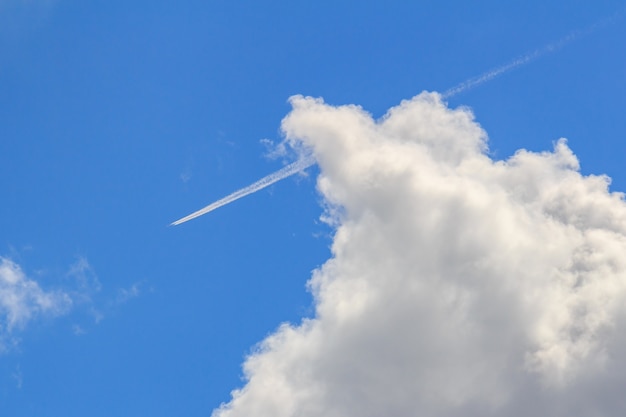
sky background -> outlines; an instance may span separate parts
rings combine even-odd
[[[378,119],[392,106],[425,90],[439,92],[624,10],[622,1],[476,1],[296,2],[208,1],[0,1],[0,256],[44,292],[69,295],[72,302],[55,310],[25,304],[22,309],[33,314],[11,327],[9,309],[0,310],[0,414],[15,416],[206,415],[230,398],[230,391],[243,385],[241,363],[254,346],[283,322],[297,323],[315,312],[306,285],[312,271],[329,259],[333,229],[319,220],[322,210],[315,186],[316,167],[191,222],[171,228],[166,225],[282,167],[285,160],[268,158],[263,139],[281,142],[280,122],[292,108],[286,100],[295,93],[322,98],[331,105],[358,104]],[[469,106],[489,136],[490,156],[503,160],[522,147],[534,151],[551,150],[555,141],[564,136],[580,160],[582,174],[606,174],[612,178],[611,190],[626,190],[626,117],[626,53],[626,21],[623,16],[549,54],[448,100],[450,107]]]

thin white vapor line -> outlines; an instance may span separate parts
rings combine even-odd
[[[273,173],[266,176],[252,184],[236,191],[229,195],[221,199],[216,201],[197,211],[170,224],[172,226],[178,225],[193,219],[255,192],[303,170],[313,165],[316,161],[312,156],[308,156],[288,165]]]
[[[597,22],[582,30],[577,30],[570,33],[564,37],[543,47],[518,57],[506,64],[490,70],[476,77],[471,78],[445,91],[441,96],[444,99],[449,98],[487,82],[511,70],[531,62],[543,56],[554,52],[562,48],[571,42],[588,35],[602,27],[610,24],[622,17],[625,9],[622,9],[612,15]]]

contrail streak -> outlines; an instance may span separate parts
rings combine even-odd
[[[547,54],[553,53],[571,42],[588,35],[601,27],[611,24],[623,16],[625,9],[621,9],[609,17],[601,20],[583,30],[574,31],[562,38],[543,47],[516,58],[508,63],[490,70],[476,77],[467,80],[445,91],[440,97],[446,99],[490,81],[499,76],[511,70],[531,62]],[[315,160],[312,156],[308,156],[281,169],[261,179],[256,182],[233,193],[195,212],[170,224],[178,225],[214,210],[268,186],[301,171],[314,164]]]
[[[582,30],[578,30],[574,31],[562,38],[543,47],[518,57],[506,64],[490,70],[476,77],[471,78],[444,92],[441,97],[446,99],[490,81],[499,76],[513,69],[531,62],[547,54],[555,52],[573,41],[590,34],[599,28],[610,24],[623,16],[624,8],[610,16],[601,20]]]
[[[248,186],[236,191],[229,195],[195,212],[172,223],[169,225],[178,225],[193,219],[207,213],[266,187],[274,183],[301,171],[314,164],[315,160],[312,156],[308,156],[284,167],[277,171],[263,178]]]

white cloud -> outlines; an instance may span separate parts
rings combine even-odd
[[[17,264],[6,258],[0,257],[0,351],[6,349],[8,345],[14,343],[12,339],[15,331],[24,328],[29,321],[41,316],[56,316],[67,312],[73,303],[68,293],[60,291],[44,291],[37,282],[28,278]]]
[[[191,180],[192,176],[192,172],[190,168],[186,168],[179,176],[179,178],[184,184],[188,183]]]
[[[317,186],[327,206],[326,218],[336,227],[330,260],[315,272],[308,283],[315,300],[315,316],[297,326],[285,324],[263,341],[243,365],[247,383],[213,414],[218,417],[505,416],[551,415],[560,416],[617,415],[623,410],[621,387],[626,383],[626,251],[626,205],[621,194],[608,192],[608,177],[580,175],[577,159],[563,139],[556,143],[552,152],[534,153],[522,150],[504,162],[487,157],[486,135],[467,108],[448,109],[437,94],[423,93],[391,110],[378,122],[357,106],[332,107],[312,98],[292,97],[293,111],[282,121],[287,143],[294,148],[311,148],[321,168]]]
[[[86,331],[80,325],[76,324],[72,325],[72,331],[74,334],[74,335],[78,336],[86,334]]]
[[[70,267],[67,276],[72,282],[71,289],[72,287],[71,294],[73,300],[78,303],[92,303],[93,296],[101,291],[102,286],[93,268],[85,257],[78,257],[74,263]]]
[[[15,371],[11,374],[14,379],[16,383],[16,387],[17,389],[21,389],[23,384],[23,376],[20,365],[18,364],[15,369]]]
[[[135,282],[130,287],[126,288],[118,288],[116,297],[114,303],[118,305],[127,303],[130,300],[139,296],[141,292],[141,288],[142,284],[141,282]]]

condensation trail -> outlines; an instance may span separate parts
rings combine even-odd
[[[531,62],[547,54],[553,53],[573,41],[590,34],[601,27],[611,24],[623,16],[625,9],[621,9],[609,17],[603,19],[582,30],[577,30],[558,40],[543,47],[519,57],[506,64],[488,71],[477,77],[471,78],[444,92],[441,97],[446,99],[473,88],[491,80],[513,69]]]
[[[554,52],[573,41],[590,34],[601,27],[611,24],[623,16],[626,9],[622,9],[609,17],[601,20],[583,30],[574,31],[557,41],[519,57],[506,64],[493,69],[477,77],[471,78],[446,91],[440,96],[444,99],[449,98],[487,82],[513,69],[531,62],[543,56]],[[195,212],[170,224],[178,225],[207,213],[266,187],[301,171],[314,164],[315,160],[312,156],[308,156],[277,171]]]
[[[301,171],[311,166],[315,163],[315,159],[311,156],[307,156],[259,180],[254,183],[235,192],[193,213],[170,224],[171,226],[178,225],[212,211],[243,197],[260,190],[274,183]]]

